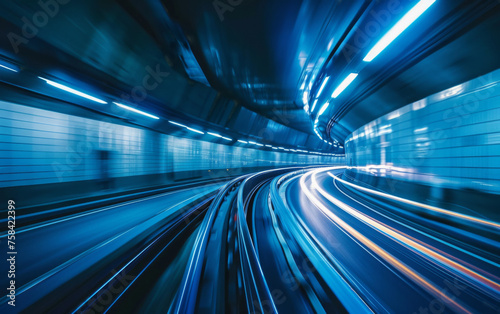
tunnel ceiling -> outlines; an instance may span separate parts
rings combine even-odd
[[[0,53],[21,64],[31,71],[35,69],[69,83],[77,82],[91,91],[93,87],[109,94],[130,96],[134,89],[143,85],[148,67],[165,69],[170,75],[161,78],[161,86],[148,92],[147,101],[131,102],[152,111],[188,121],[215,126],[239,136],[251,135],[261,139],[263,130],[275,134],[269,141],[323,150],[333,148],[320,141],[315,132],[326,141],[342,141],[356,128],[399,107],[493,70],[500,66],[500,45],[498,38],[500,3],[496,1],[436,0],[429,13],[425,15],[382,55],[367,66],[361,60],[369,48],[418,0],[360,1],[314,1],[178,0],[165,1],[159,0],[89,0],[68,2],[60,7],[60,11],[41,28],[35,37],[20,45],[20,51],[14,51],[7,40],[0,42]],[[41,10],[37,2],[21,0],[15,3],[0,3],[3,31],[19,33],[24,26],[24,19]],[[335,101],[328,98],[334,88],[349,71],[359,72],[359,79]],[[377,31],[367,38],[359,35],[375,25]],[[319,91],[326,77],[330,78],[323,94],[319,98]],[[318,113],[328,101],[332,102],[321,118]]]
[[[363,124],[404,105],[498,68],[498,22],[498,1],[465,1],[437,0],[427,12],[387,49],[385,53],[367,66],[361,60],[370,48],[419,1],[260,1],[234,0],[230,1],[174,0],[164,2],[169,15],[181,26],[207,78],[211,85],[242,100],[245,106],[274,119],[286,116],[294,127],[311,133],[316,118],[318,135],[329,140],[343,141],[347,135]],[[334,89],[349,72],[360,72],[355,86],[334,102],[327,99]],[[331,78],[315,109],[311,108],[325,77]],[[330,101],[331,105],[322,117],[317,117],[322,105]]]
[[[299,90],[307,72],[317,73],[354,18],[367,5],[368,1],[248,1],[242,0],[230,1],[175,0],[164,2],[170,16],[181,25],[199,62],[212,86],[222,90],[242,100],[247,107],[279,122],[312,134],[311,123],[303,108],[302,94]]]
[[[283,114],[286,110],[280,111],[270,119],[250,109],[243,107],[241,100],[210,86],[191,49],[190,44],[180,27],[167,14],[167,10],[159,0],[138,1],[134,0],[100,0],[72,1],[59,5],[55,14],[36,30],[36,35],[29,37],[25,36],[26,22],[32,20],[37,13],[44,10],[37,1],[21,0],[16,2],[0,2],[0,26],[5,34],[15,34],[18,41],[13,43],[10,36],[0,42],[0,59],[15,65],[21,69],[19,75],[0,78],[3,83],[64,101],[164,132],[174,132],[168,118],[192,126],[223,133],[236,139],[244,139],[293,148],[306,148],[316,151],[331,151],[331,147],[321,142],[309,131],[305,133],[298,130],[292,120],[296,115]],[[144,123],[130,115],[125,117],[109,106],[104,106],[59,93],[40,80],[41,76],[107,99],[111,105],[116,101],[128,104],[165,118],[156,124]],[[155,87],[145,90],[145,79]]]

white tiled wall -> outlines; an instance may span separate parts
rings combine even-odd
[[[500,69],[488,74],[401,108],[374,121],[353,132],[346,140],[346,155],[348,166],[355,171],[428,184],[458,188],[470,188],[500,194]]]
[[[302,164],[333,163],[343,163],[345,159],[319,156],[308,156],[250,149],[170,136],[144,129],[105,122],[0,101],[0,187],[28,185],[98,179],[101,174],[98,150],[110,151],[110,177],[118,177],[176,172],[181,171],[267,166],[280,166]]]

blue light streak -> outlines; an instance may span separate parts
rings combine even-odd
[[[358,75],[358,73],[351,73],[346,77],[334,91],[332,95],[333,98],[337,98],[354,80]]]
[[[187,128],[187,126],[176,122],[174,121],[169,120],[168,122],[172,124],[176,125],[180,127]]]
[[[370,62],[376,57],[388,46],[402,33],[416,20],[437,0],[421,0],[392,27],[375,45],[368,53],[362,61]]]
[[[124,105],[120,103],[112,102],[116,105],[127,110],[143,115],[153,119],[159,119],[159,117],[153,115],[137,109],[126,105]]]
[[[102,104],[107,104],[107,102],[92,96],[79,91],[64,85],[52,81],[41,77],[37,77],[40,79],[45,81],[50,85],[57,88],[65,91],[79,96]]]
[[[318,89],[318,93],[316,95],[317,99],[321,94],[330,77],[326,77],[323,82],[319,90]]]

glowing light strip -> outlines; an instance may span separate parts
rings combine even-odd
[[[182,127],[187,128],[187,126],[176,122],[174,121],[169,120],[168,122],[175,125]]]
[[[187,127],[186,127],[187,129],[193,132],[201,134],[203,134],[205,133],[201,131],[193,128]]]
[[[428,9],[436,0],[422,0],[418,3],[407,13],[382,37],[368,53],[362,61],[370,62],[378,55],[388,46],[404,31]]]
[[[125,109],[142,115],[155,119],[159,119],[159,117],[155,116],[140,110],[134,108],[129,106],[124,105],[119,103],[113,102],[116,105]]]
[[[313,174],[313,181],[317,185],[316,189],[326,198],[333,203],[337,205],[337,202],[341,202],[344,206],[340,207],[345,211],[352,216],[363,222],[375,230],[390,237],[420,255],[424,255],[437,262],[438,263],[456,270],[464,274],[470,278],[496,291],[497,293],[500,292],[500,284],[499,284],[468,268],[442,255],[431,249],[418,240],[412,238],[406,234],[395,229],[387,226],[337,199],[324,190],[319,187],[315,178],[315,174]],[[327,173],[332,176],[331,172]]]
[[[313,194],[307,187],[305,183],[306,176],[311,176],[313,180],[313,188],[318,190],[318,186],[314,179],[315,174],[324,170],[320,169],[318,170],[309,172],[301,177],[300,184],[302,190],[310,201],[338,226],[347,232],[354,238],[401,272],[409,278],[435,295],[436,295],[456,310],[466,313],[471,313],[469,311],[449,297],[425,278],[376,244],[363,235],[337,216],[324,205]],[[344,209],[347,205],[337,200],[333,203],[340,208]],[[335,167],[333,168],[328,168],[330,170],[340,169],[344,167]]]
[[[463,214],[458,213],[444,209],[429,205],[420,203],[399,197],[366,188],[362,187],[346,181],[335,176],[330,173],[330,176],[344,184],[365,192],[379,196],[411,205],[450,216],[451,216],[465,220],[469,222],[476,223],[490,227],[500,230],[500,224],[495,222],[490,221]]]
[[[358,75],[358,73],[351,73],[346,77],[334,91],[332,95],[333,98],[337,98],[354,80]]]
[[[318,89],[318,93],[316,95],[317,99],[319,97],[328,81],[330,77],[326,77],[323,82],[319,90]]]
[[[57,88],[65,91],[79,96],[102,104],[107,104],[107,102],[97,98],[84,93],[64,85],[57,83],[41,77],[37,77],[42,80],[43,80],[50,85]]]
[[[0,67],[13,72],[17,73],[18,71],[14,69],[4,65],[0,64]]]
[[[330,105],[328,101],[327,103],[324,104],[320,110],[318,114],[318,117],[322,115],[326,110],[329,106]]]
[[[383,217],[390,220],[424,236],[434,240],[447,246],[460,251],[468,255],[481,260],[496,267],[500,267],[500,264],[490,260],[471,252],[466,250],[446,241],[436,237],[414,227],[407,225],[403,222],[398,220],[378,211],[378,210],[367,205],[350,195],[340,189],[339,190],[341,193],[355,202],[382,216]],[[463,261],[452,255],[442,251],[419,240],[415,238],[410,236],[414,240],[435,250],[440,252],[445,255],[453,259],[464,263]],[[337,182],[334,182],[334,185],[338,188]],[[392,229],[398,231],[392,227],[389,227]]]
[[[216,133],[208,132],[207,133],[207,134],[217,137],[222,138],[222,136]]]
[[[311,109],[311,112],[313,112],[318,101],[318,99],[316,99],[313,103],[313,105]]]

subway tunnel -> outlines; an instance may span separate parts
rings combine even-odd
[[[2,1],[0,5],[0,177],[2,273],[0,313],[500,313],[500,2],[491,0],[288,0],[39,0]]]

